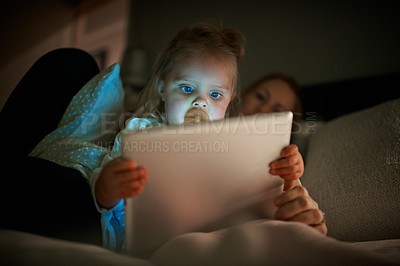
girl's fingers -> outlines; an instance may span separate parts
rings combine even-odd
[[[122,198],[126,198],[133,197],[138,195],[143,191],[143,187],[141,186],[138,187],[134,189],[128,189],[124,190],[122,194]]]
[[[299,172],[300,174],[302,171],[302,166],[299,164],[294,164],[296,165],[291,165],[283,168],[275,169],[270,169],[269,173],[270,172],[273,175],[278,175],[282,177],[284,175],[288,175]]]
[[[115,174],[115,178],[119,180],[117,181],[120,183],[124,183],[131,182],[134,180],[142,179],[146,177],[147,177],[147,169],[143,167],[137,167],[136,169],[132,170],[119,172]]]
[[[138,187],[143,186],[141,180],[136,180],[134,181],[127,182],[123,183],[120,183],[119,186],[121,189],[122,190],[127,189],[129,190],[134,189]]]
[[[285,179],[284,182],[284,186],[283,190],[286,191],[290,190],[291,189],[295,186],[296,182],[296,178],[295,180],[291,180]]]
[[[297,164],[303,164],[303,162],[301,154],[297,153],[296,154],[283,158],[276,160],[270,163],[270,165],[269,165],[271,169],[277,169],[286,167]]]
[[[297,145],[293,144],[292,144],[288,146],[282,150],[281,155],[283,157],[287,157],[292,155],[296,155],[299,152],[298,149]]]
[[[119,157],[109,162],[105,167],[112,169],[113,172],[116,173],[120,172],[129,171],[133,170],[137,168],[137,164],[134,160],[122,158],[123,157]]]
[[[286,175],[281,175],[280,177],[284,179],[284,180],[295,181],[301,178],[301,175],[302,177],[303,172],[296,172]]]

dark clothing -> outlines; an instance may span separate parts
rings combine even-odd
[[[0,192],[1,202],[4,209],[0,224],[1,228],[11,229],[29,232],[52,237],[101,245],[101,235],[100,216],[94,204],[89,185],[77,170],[64,167],[49,161],[27,156],[30,152],[46,135],[55,130],[73,96],[93,77],[99,72],[98,65],[92,56],[84,51],[72,48],[62,48],[50,52],[41,57],[29,70],[15,88],[0,113],[0,134],[3,150],[1,157],[3,175]]]

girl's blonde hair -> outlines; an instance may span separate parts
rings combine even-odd
[[[228,60],[235,64],[235,71],[233,79],[232,90],[235,94],[234,98],[231,102],[226,113],[228,115],[238,110],[239,104],[239,97],[241,93],[241,89],[239,85],[239,69],[244,53],[245,40],[243,35],[237,30],[228,28],[216,27],[209,24],[201,23],[184,29],[178,32],[175,36],[168,44],[164,50],[159,56],[154,65],[151,77],[147,85],[142,91],[140,95],[138,108],[135,113],[139,116],[143,117],[150,116],[155,119],[160,123],[165,123],[164,105],[159,94],[158,89],[162,81],[172,69],[176,63],[185,58],[196,56],[209,52],[222,59]]]

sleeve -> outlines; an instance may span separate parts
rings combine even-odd
[[[107,209],[99,205],[96,199],[94,190],[96,182],[104,166],[110,161],[120,156],[121,156],[121,136],[123,131],[120,131],[115,138],[113,147],[109,153],[104,156],[100,167],[93,171],[89,179],[89,183],[96,208],[101,214],[101,219],[103,246],[104,247],[113,251],[117,252],[125,249],[125,234],[124,211],[124,201],[122,200],[114,207],[111,209]],[[147,119],[137,118],[133,118],[127,121],[126,128],[125,130],[133,131],[140,130],[151,127],[155,123],[152,121]]]
[[[96,182],[103,168],[107,163],[115,158],[119,157],[121,154],[120,148],[121,134],[119,132],[115,139],[114,145],[112,149],[109,153],[104,156],[100,167],[96,168],[92,173],[89,180],[90,185],[94,203],[97,209],[101,214],[102,239],[103,243],[103,247],[113,251],[118,252],[125,249],[125,231],[124,216],[124,212],[123,199],[114,207],[110,209],[105,208],[100,205],[96,199],[94,190]]]
[[[104,247],[115,252],[122,251],[126,249],[125,235],[124,206],[123,200],[121,200],[118,205],[114,207],[112,211],[106,212],[102,212],[101,216],[102,238],[103,246]]]

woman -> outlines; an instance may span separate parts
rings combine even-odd
[[[286,111],[293,111],[296,120],[300,120],[302,109],[300,98],[300,91],[299,86],[295,79],[289,76],[279,73],[273,73],[265,76],[258,80],[245,91],[242,97],[242,102],[240,112],[246,115],[250,115],[258,113],[266,113]]]

